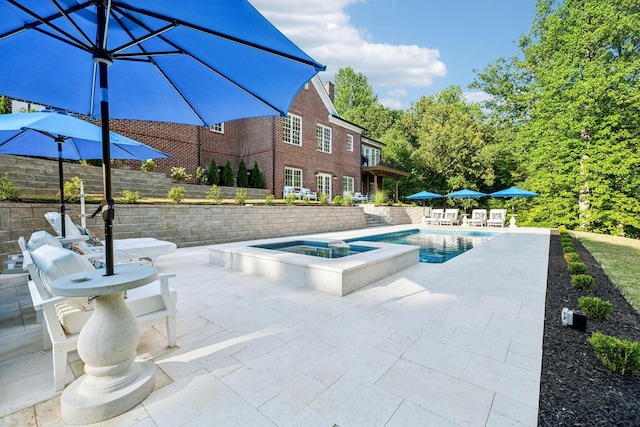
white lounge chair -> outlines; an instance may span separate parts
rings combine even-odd
[[[470,226],[482,226],[486,225],[487,215],[487,210],[485,209],[473,209],[471,218],[467,219],[467,224]]]
[[[443,217],[438,220],[438,224],[441,225],[459,225],[460,223],[459,219],[458,218],[459,209],[446,209],[444,213]]]
[[[486,222],[488,227],[504,227],[506,216],[506,209],[491,209],[489,213],[489,217]]]
[[[442,219],[444,215],[444,209],[432,209],[431,212],[431,216],[429,217],[425,217],[424,220],[425,225],[438,225],[441,218]]]
[[[167,254],[174,252],[177,246],[173,242],[161,240],[153,238],[129,238],[127,239],[114,239],[113,243],[114,261],[119,262],[130,260],[148,259],[155,266],[158,257]],[[82,230],[72,221],[68,215],[65,215],[65,238],[61,241],[76,246],[79,251],[88,254],[94,254],[98,256],[103,253],[104,248],[103,243],[92,233],[87,229]],[[58,236],[62,236],[60,217],[60,212],[48,212],[44,216]]]
[[[78,334],[93,312],[94,304],[85,297],[56,297],[49,291],[49,284],[55,279],[71,274],[94,269],[93,265],[82,256],[72,251],[62,248],[58,240],[50,234],[37,232],[32,237],[28,244],[22,236],[18,241],[24,260],[23,268],[29,272],[31,279],[28,283],[31,299],[38,318],[43,326],[43,349],[52,348],[54,381],[55,390],[64,389],[68,353],[77,349]],[[176,346],[176,312],[177,292],[169,287],[168,280],[176,274],[161,274],[155,282],[127,291],[126,304],[136,317],[141,329],[164,322],[166,326],[168,344],[171,348]]]
[[[301,188],[299,193],[298,194],[298,199],[304,199],[305,197],[309,200],[313,200],[317,201],[318,200],[317,193],[315,192],[310,191],[310,189],[305,188]]]

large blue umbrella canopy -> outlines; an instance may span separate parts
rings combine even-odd
[[[104,174],[106,265],[107,275],[113,275],[112,210],[109,132],[109,117],[207,125],[241,118],[271,115],[286,115],[291,102],[301,87],[325,67],[313,60],[283,35],[246,0],[211,1],[207,0],[91,0],[87,1],[71,0],[46,1],[36,0],[13,0],[0,3],[0,72],[0,93],[13,98],[32,101],[88,116],[102,119],[102,155]]]
[[[512,187],[489,194],[493,197],[504,198],[527,197],[534,197],[540,194],[522,189],[521,189],[513,185]],[[511,208],[513,214],[514,211],[514,205],[512,199],[512,204]]]
[[[425,199],[440,198],[444,196],[438,194],[426,191],[421,191],[421,192],[413,194],[409,196],[407,196],[407,199],[414,200],[423,200]]]
[[[0,154],[7,154],[37,157],[58,158],[60,197],[60,214],[65,215],[64,193],[63,159],[72,160],[81,160],[100,159],[102,155],[102,128],[64,112],[45,110],[37,113],[21,113],[0,115]],[[171,156],[144,144],[114,132],[110,132],[111,159],[138,160],[142,161],[153,158],[167,158]],[[62,220],[62,236],[65,237],[65,224]]]
[[[472,190],[467,189],[463,189],[458,191],[447,194],[445,197],[454,198],[470,198],[483,197],[487,196],[487,194],[480,192]]]

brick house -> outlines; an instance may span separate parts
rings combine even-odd
[[[305,187],[314,192],[327,194],[331,196],[342,195],[344,191],[372,194],[381,186],[383,177],[399,178],[407,173],[380,165],[382,143],[362,136],[364,129],[341,118],[333,104],[333,84],[328,82],[323,85],[317,75],[301,89],[292,103],[287,117],[261,117],[225,122],[210,128],[188,125],[132,120],[110,120],[111,130],[125,135],[172,155],[171,159],[156,160],[158,170],[169,175],[172,166],[184,167],[192,175],[198,166],[208,168],[213,156],[219,169],[229,160],[236,174],[240,158],[244,160],[249,170],[257,163],[263,175],[264,186],[279,198],[283,197],[283,186]]]

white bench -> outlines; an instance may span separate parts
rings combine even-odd
[[[93,265],[85,258],[67,249],[46,244],[36,248],[29,248],[24,238],[20,237],[18,242],[22,251],[24,261],[23,268],[30,273],[30,279],[28,283],[31,299],[39,320],[43,325],[43,349],[52,348],[55,390],[62,390],[65,385],[67,354],[77,348],[78,334],[92,313],[94,305],[85,298],[58,297],[51,294],[48,288],[50,281],[76,272],[94,269]],[[126,295],[126,304],[137,318],[141,329],[165,322],[167,331],[168,346],[176,347],[176,312],[177,292],[169,286],[169,280],[176,274],[161,274],[158,281],[128,291]]]

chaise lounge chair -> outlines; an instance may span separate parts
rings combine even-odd
[[[458,218],[459,209],[446,209],[444,213],[444,216],[438,220],[438,224],[441,225],[459,225],[460,223],[459,219]]]
[[[50,292],[49,285],[54,279],[83,271],[93,270],[94,266],[84,257],[75,252],[63,248],[58,239],[44,231],[33,233],[28,243],[20,236],[18,241],[24,260],[24,269],[30,273],[29,290],[38,321],[43,325],[43,341],[44,349],[52,349],[54,382],[55,390],[62,390],[65,385],[67,358],[68,353],[76,350],[79,333],[93,312],[94,302],[86,297],[57,297]],[[168,280],[176,274],[160,274],[155,282],[127,291],[126,304],[136,317],[141,329],[162,323],[166,324],[166,336],[170,347],[176,347],[176,312],[177,292],[169,286]]]
[[[177,246],[172,242],[150,238],[129,238],[127,239],[114,239],[113,246],[114,258],[115,262],[144,259],[148,260],[155,266],[159,256],[174,252]],[[75,250],[87,254],[102,254],[104,248],[103,243],[92,233],[87,229],[82,230],[72,221],[68,215],[65,215],[65,238],[61,238],[61,242],[73,245]],[[58,236],[62,234],[61,229],[60,216],[60,212],[48,212],[44,216]]]
[[[427,225],[437,225],[439,224],[439,220],[443,218],[444,214],[444,209],[432,209],[431,212],[431,216],[429,217],[425,217],[424,220],[424,224]]]
[[[487,213],[486,209],[474,209],[472,212],[472,217],[467,220],[467,224],[470,226],[485,226],[486,224],[487,217]]]
[[[506,216],[506,209],[491,209],[489,213],[489,218],[486,222],[488,227],[494,226],[495,227],[504,227],[505,220]]]

